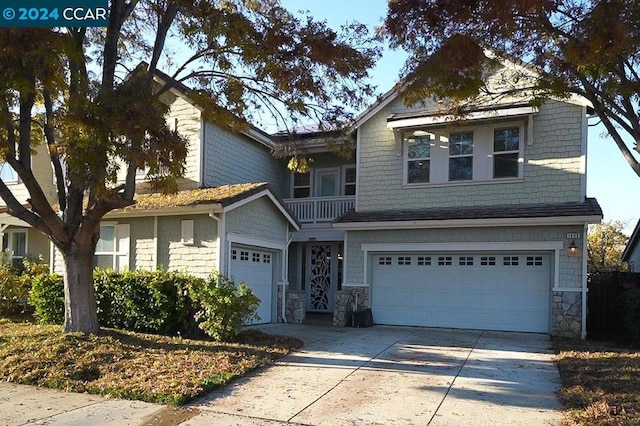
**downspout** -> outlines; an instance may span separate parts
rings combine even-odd
[[[587,294],[588,290],[587,283],[587,259],[588,255],[587,250],[587,236],[588,226],[585,222],[583,230],[582,260],[582,307],[581,312],[582,316],[581,339],[585,340],[587,336]]]
[[[222,258],[221,235],[221,219],[214,214],[213,210],[209,212],[209,217],[215,221],[216,221],[217,231],[217,251],[216,268],[218,273],[221,273],[222,265]]]
[[[158,216],[154,216],[153,233],[154,237],[153,242],[153,271],[156,271],[158,268],[158,253],[159,249],[158,238]]]
[[[283,279],[280,284],[282,287],[281,314],[281,318],[283,323],[287,323],[286,314],[286,288],[288,285],[288,253],[289,247],[293,239],[293,234],[289,230],[289,225],[287,225],[287,229],[288,239],[283,248],[282,271],[282,275]]]

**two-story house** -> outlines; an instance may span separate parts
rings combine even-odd
[[[526,99],[513,98],[479,106],[461,118],[443,115],[438,104],[428,101],[416,108],[406,108],[397,92],[392,90],[359,116],[354,127],[342,142],[335,134],[311,133],[299,135],[297,141],[313,159],[308,173],[293,173],[270,153],[281,139],[251,127],[239,134],[208,122],[185,86],[178,86],[164,95],[171,108],[168,123],[189,138],[189,155],[179,193],[171,196],[150,193],[141,170],[136,206],[109,213],[102,223],[95,264],[122,269],[154,269],[161,267],[205,276],[214,270],[248,283],[262,301],[259,312],[261,322],[302,321],[306,312],[329,312],[335,325],[348,325],[353,308],[371,307],[375,323],[405,325],[523,331],[584,336],[586,316],[586,225],[602,219],[596,200],[586,198],[587,105],[578,99],[552,100],[535,107]],[[354,148],[352,157],[336,156],[326,140]],[[53,255],[54,270],[61,271],[61,256]]]

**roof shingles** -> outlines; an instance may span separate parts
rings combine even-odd
[[[334,223],[396,222],[401,221],[421,221],[467,219],[535,218],[540,217],[592,216],[602,216],[602,211],[595,198],[588,198],[583,202],[575,202],[548,204],[528,204],[442,208],[433,208],[414,210],[392,210],[359,212],[351,211],[336,219]]]
[[[180,191],[174,194],[163,194],[159,193],[139,194],[133,199],[136,203],[123,209],[124,211],[161,209],[163,208],[189,206],[207,204],[220,204],[226,206],[268,188],[267,182],[260,183],[250,183],[226,185],[213,188],[203,188]]]

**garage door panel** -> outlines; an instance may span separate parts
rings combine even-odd
[[[372,305],[375,322],[383,324],[414,325],[502,330],[547,332],[549,327],[550,283],[550,258],[548,254],[532,253],[505,254],[495,253],[459,253],[442,255],[423,253],[406,254],[373,255]]]
[[[273,270],[273,253],[267,251],[243,247],[233,247],[230,265],[230,272],[236,283],[244,282],[254,293],[261,301],[256,313],[260,318],[252,324],[270,323],[272,320]]]

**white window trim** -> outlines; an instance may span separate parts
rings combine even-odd
[[[347,164],[349,165],[344,165],[342,166],[341,175],[341,182],[342,184],[340,190],[340,195],[344,196],[348,196],[345,193],[345,188],[347,183],[346,181],[347,169],[354,169],[355,174],[354,175],[355,180],[353,183],[349,183],[349,184],[354,186],[354,197],[356,192],[357,194],[357,169],[355,164]]]
[[[6,165],[12,169],[15,176],[15,179],[7,180],[3,180],[3,182],[7,185],[11,185],[20,184],[21,182],[20,178],[16,171],[6,162],[0,162],[0,169]]]
[[[446,165],[440,165],[441,158],[434,158],[433,151],[433,144],[430,159],[430,183],[408,183],[408,145],[404,139],[404,134],[400,138],[402,145],[403,169],[402,188],[407,189],[435,187],[513,183],[520,183],[524,181],[524,148],[529,137],[526,131],[525,121],[513,119],[509,121],[486,124],[478,123],[478,124],[461,127],[450,132],[442,132],[432,128],[425,128],[421,130],[432,134],[432,141],[435,146],[446,143],[447,148]],[[493,141],[495,129],[502,129],[511,127],[519,127],[520,137],[518,163],[518,177],[493,178],[493,157],[494,152]],[[473,176],[472,180],[449,180],[449,158],[462,157],[469,155],[448,156],[448,142],[442,142],[441,137],[464,131],[474,131]],[[487,130],[490,134],[490,140],[480,140],[480,144],[487,144],[486,150],[476,150],[479,142],[476,138],[476,134],[479,129]],[[445,169],[446,180],[433,180],[434,169],[439,167]],[[476,171],[482,168],[487,178],[476,178]],[[420,129],[406,129],[407,133]],[[480,151],[488,153],[486,159]]]
[[[449,131],[447,144],[448,148],[447,169],[447,182],[464,182],[473,181],[476,168],[478,166],[477,161],[474,161],[476,156],[475,154],[476,134],[475,129],[471,128],[470,129],[458,130],[450,132]],[[471,179],[461,179],[451,180],[451,160],[461,158],[468,158],[471,157]],[[451,155],[451,135],[458,134],[467,134],[471,132],[471,147],[472,151],[471,153],[459,154]]]
[[[408,144],[405,140],[404,133],[400,137],[401,142],[403,146],[402,148],[403,154],[403,185],[409,187],[415,187],[419,185],[425,185],[427,186],[432,185],[431,172],[432,157],[430,148],[430,153],[429,157],[417,158],[409,158],[408,151]],[[430,171],[429,182],[425,182],[411,183],[408,182],[409,161],[419,161],[421,160],[428,160],[430,165]],[[434,146],[437,142],[435,141],[439,140],[439,136],[428,132],[424,132],[429,135],[430,139],[430,147]]]
[[[100,222],[100,228],[105,227],[114,227],[114,250],[109,252],[94,251],[94,257],[98,255],[105,256],[112,256],[112,269],[116,271],[123,271],[129,269],[130,243],[130,224],[119,224],[116,222]]]
[[[291,171],[290,174],[290,199],[302,199],[305,197],[295,198],[294,195],[294,190],[297,188],[305,188],[308,186],[295,186],[295,175],[299,172]],[[313,196],[314,174],[314,168],[309,168],[307,173],[309,174],[309,198]]]
[[[2,234],[7,236],[7,250],[12,251],[12,259],[23,259],[29,252],[29,246],[28,229],[23,228],[19,229],[12,229],[3,231]],[[14,234],[25,234],[25,255],[15,255],[13,247],[13,238]]]
[[[496,125],[492,127],[491,154],[492,159],[491,164],[491,171],[492,181],[500,181],[518,179],[522,179],[524,168],[524,155],[523,151],[524,139],[524,123],[515,123],[512,125]],[[495,165],[495,155],[512,154],[517,152],[518,156],[518,176],[514,177],[495,177],[494,169]],[[495,151],[495,130],[504,130],[509,129],[518,127],[519,131],[519,141],[518,150],[502,151]]]

